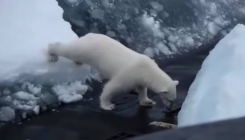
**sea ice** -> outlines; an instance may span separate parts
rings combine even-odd
[[[245,103],[245,85],[244,87],[245,79],[245,45],[245,26],[241,24],[237,24],[230,33],[223,38],[215,47],[204,61],[200,70],[197,75],[188,92],[188,94],[182,106],[182,108],[178,115],[178,126],[181,127],[195,125],[229,119],[243,117],[245,116],[245,111],[244,107]]]
[[[87,65],[77,66],[69,60],[62,58],[56,63],[48,63],[44,54],[44,50],[49,43],[60,41],[65,43],[78,38],[78,37],[71,29],[71,25],[63,19],[63,10],[58,5],[57,1],[43,0],[26,0],[25,2],[12,0],[0,0],[0,20],[0,31],[0,50],[1,54],[0,59],[0,84],[5,84],[11,82],[21,82],[28,81],[42,84],[45,83],[57,84],[64,81],[68,81],[70,82],[83,79],[84,82],[89,72],[89,68]],[[69,75],[69,79],[65,76],[63,75]]]

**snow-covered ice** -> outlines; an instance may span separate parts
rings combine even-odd
[[[57,85],[52,88],[55,93],[57,94],[59,101],[66,103],[69,103],[78,101],[82,99],[83,97],[83,96],[88,89],[88,86],[80,84],[82,83],[78,81],[75,82],[70,84],[66,83]]]
[[[1,54],[0,59],[0,85],[7,88],[3,89],[0,89],[0,121],[9,121],[15,118],[15,110],[20,110],[22,113],[22,118],[26,118],[26,112],[34,112],[37,116],[42,108],[48,108],[44,106],[53,104],[59,101],[68,103],[81,100],[88,87],[84,85],[86,79],[92,78],[96,72],[91,73],[91,69],[88,65],[76,66],[73,62],[61,57],[57,63],[48,63],[44,53],[45,49],[49,43],[60,41],[65,43],[78,38],[78,37],[71,29],[71,25],[63,19],[63,10],[58,5],[57,1],[43,0],[26,0],[25,2],[12,0],[1,0],[0,3],[0,28],[0,50]],[[55,93],[52,93],[51,89],[43,88],[43,84],[48,85],[53,87]],[[67,0],[71,3],[81,2],[79,0]]]
[[[142,16],[141,21],[145,27],[152,31],[154,35],[154,36],[159,37],[164,37],[164,33],[160,30],[160,25],[159,21],[156,21],[153,17],[149,15],[145,12]]]
[[[40,111],[40,105],[39,107],[38,105],[34,107],[33,110],[36,115],[38,115]]]
[[[21,91],[17,92],[12,96],[17,99],[26,101],[35,100],[35,96],[26,92]]]
[[[60,41],[65,43],[78,38],[78,37],[71,29],[71,25],[62,18],[63,10],[58,5],[57,1],[41,0],[28,0],[24,2],[12,0],[0,0],[0,19],[5,19],[0,21],[0,50],[1,54],[0,59],[0,83],[12,82],[35,81],[41,83],[58,83],[61,81],[85,80],[90,68],[86,65],[78,66],[66,59],[61,58],[57,63],[48,63],[44,54],[44,50],[49,43]],[[70,75],[68,77],[63,75]]]
[[[217,121],[235,118],[244,117],[245,115],[244,105],[245,93],[245,85],[244,87],[245,79],[245,25],[239,24],[232,29],[230,33],[225,36],[215,47],[204,61],[200,70],[197,75],[188,92],[188,94],[182,106],[182,108],[178,115],[178,126],[180,127],[200,124]]]

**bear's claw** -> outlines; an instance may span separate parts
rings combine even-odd
[[[152,106],[156,105],[156,102],[150,99],[146,99],[148,100],[140,101],[140,105],[143,106],[148,106],[152,107]]]

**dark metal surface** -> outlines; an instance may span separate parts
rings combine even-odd
[[[245,136],[245,127],[244,122],[245,124],[245,118],[237,118],[239,119],[235,119],[223,121],[212,123],[201,125],[189,127],[178,129],[169,130],[169,131],[158,132],[151,134],[138,137],[130,139],[131,140],[164,140],[162,139],[171,140],[244,140]]]

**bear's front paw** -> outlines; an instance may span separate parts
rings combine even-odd
[[[147,100],[140,101],[140,105],[143,106],[147,106],[151,107],[155,105],[156,105],[156,101],[155,103],[154,101],[150,99],[145,99]]]
[[[101,103],[100,107],[104,110],[110,110],[108,111],[115,109],[115,105],[110,103],[107,104]]]

